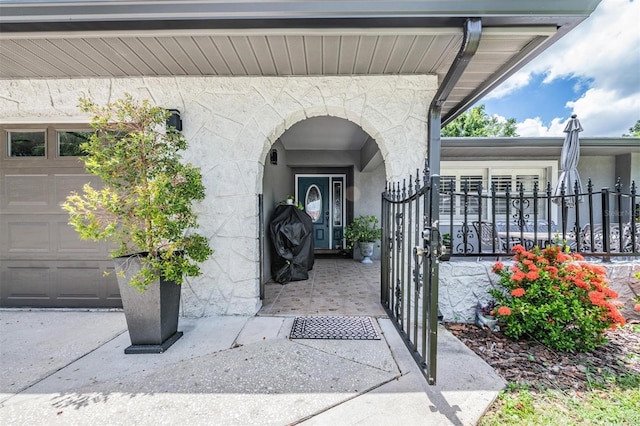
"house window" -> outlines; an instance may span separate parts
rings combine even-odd
[[[495,209],[496,217],[504,221],[507,213],[507,207],[504,195],[508,187],[510,192],[509,213],[511,217],[520,208],[518,198],[521,185],[525,196],[532,196],[536,183],[539,197],[546,195],[546,183],[551,181],[557,168],[557,162],[549,161],[492,161],[481,163],[474,161],[459,161],[451,162],[443,161],[441,167],[441,181],[440,214],[443,220],[453,214],[454,221],[464,221],[465,207],[468,221],[477,220],[480,214],[483,220],[489,220],[492,216],[492,209]],[[533,203],[525,201],[522,212],[529,217],[534,217]],[[545,202],[538,202],[537,218],[547,219]],[[495,189],[498,196],[495,200],[491,199],[491,185],[495,185]],[[452,190],[458,194],[453,196],[448,194]],[[480,201],[478,197],[479,190],[483,197]],[[464,192],[470,194],[465,199]]]
[[[453,211],[453,216],[463,218],[466,205],[467,214],[477,217],[479,210],[480,204],[478,196],[478,191],[482,186],[482,193],[486,195],[486,187],[487,175],[486,170],[478,169],[470,169],[468,170],[462,170],[458,172],[444,171],[441,180],[441,186],[442,192],[440,202],[440,214],[448,216]],[[469,197],[459,196],[452,197],[446,192],[451,192],[451,190],[458,193],[468,193]],[[485,210],[486,200],[482,199],[483,210]]]
[[[541,196],[545,195],[545,186],[547,177],[544,169],[517,169],[494,169],[491,178],[491,183],[495,185],[497,194],[505,194],[508,188],[510,193],[509,213],[512,213],[520,208],[519,194],[521,188],[525,197],[531,197],[535,188],[537,187],[538,195]],[[495,206],[496,216],[506,217],[507,213],[507,206],[505,198],[500,198],[495,200]],[[534,217],[534,205],[528,200],[524,200],[523,212],[530,217]],[[544,202],[539,202],[537,216],[542,219],[546,219],[546,211]]]
[[[80,146],[83,143],[88,141],[93,133],[85,131],[66,130],[64,131],[57,131],[57,142],[58,156],[62,157],[67,156],[80,156],[84,154],[84,152]]]
[[[37,131],[11,131],[7,132],[8,154],[11,157],[44,157],[46,153],[45,150],[46,143],[45,130],[39,130]]]

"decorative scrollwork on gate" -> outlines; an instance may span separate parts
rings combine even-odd
[[[403,239],[404,235],[403,236],[404,222],[404,217],[403,213],[399,212],[401,213],[396,213],[395,217],[396,225],[396,233],[395,238],[399,247],[402,243]]]
[[[414,269],[412,270],[414,283],[415,283],[414,290],[415,294],[419,295],[423,286],[423,276],[422,272],[424,255],[424,251],[418,247],[414,247],[413,251],[414,259]]]
[[[401,285],[401,281],[399,278],[396,283],[395,294],[396,298],[395,299],[395,314],[397,318],[402,318],[402,300],[403,294]]]

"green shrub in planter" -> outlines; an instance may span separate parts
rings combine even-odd
[[[347,248],[352,249],[357,242],[369,242],[374,243],[380,240],[382,236],[382,230],[377,226],[378,222],[378,218],[375,216],[359,216],[353,220],[353,222],[346,226],[344,230],[344,237],[347,243]]]
[[[200,275],[198,263],[207,259],[212,253],[207,238],[193,231],[198,227],[192,204],[205,198],[200,169],[182,161],[179,152],[188,148],[184,135],[165,125],[170,113],[164,108],[152,105],[147,101],[138,102],[128,95],[101,107],[88,99],[80,99],[80,109],[93,115],[91,125],[95,131],[89,141],[80,146],[85,153],[82,158],[88,172],[99,177],[103,184],[99,190],[86,183],[81,193],[71,193],[61,207],[69,213],[69,222],[83,239],[105,240],[114,245],[113,257],[141,253],[144,266],[131,280],[131,285],[142,291],[160,275],[180,285],[185,277]]]

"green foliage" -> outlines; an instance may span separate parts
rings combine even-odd
[[[529,390],[511,389],[501,392],[494,404],[495,409],[480,420],[479,425],[483,426],[494,425],[580,425],[584,424],[611,425],[635,425],[640,424],[640,388],[611,386],[606,391],[598,390],[591,390],[579,393],[569,391],[549,390],[542,392],[533,392]]]
[[[479,105],[464,113],[457,117],[442,129],[441,134],[444,137],[488,137],[492,136],[505,137],[517,137],[515,118],[511,118],[505,121],[501,121],[495,116],[489,116],[485,111],[485,105]]]
[[[172,128],[164,129],[169,112],[146,101],[138,102],[128,95],[102,107],[87,99],[80,99],[80,109],[93,115],[91,125],[95,132],[87,142],[79,145],[86,155],[81,157],[88,172],[101,178],[103,185],[99,190],[86,183],[81,194],[73,191],[61,206],[69,213],[69,222],[83,239],[106,240],[118,247],[111,253],[113,257],[137,253],[145,253],[144,269],[130,283],[142,291],[161,274],[167,279],[182,283],[185,276],[196,276],[201,273],[197,263],[206,260],[212,253],[207,238],[194,232],[198,225],[192,208],[194,201],[204,200],[205,193],[200,170],[189,163],[182,162],[179,151],[186,149],[187,143],[183,135]]]
[[[373,216],[360,216],[354,219],[352,223],[348,225],[344,228],[344,236],[347,242],[347,248],[352,248],[357,242],[375,242],[381,239],[382,235],[382,230],[378,226],[378,217],[371,215]]]
[[[501,262],[496,263],[493,270],[500,277],[499,282],[501,288],[489,291],[500,306],[496,311],[497,315],[505,324],[504,333],[510,337],[518,339],[523,336],[529,336],[554,349],[565,351],[591,351],[606,342],[603,331],[626,323],[612,300],[619,296],[606,285],[606,268],[579,261],[585,260],[578,254],[572,255],[565,253],[557,246],[549,246],[542,250],[536,247],[531,251],[526,251],[521,245],[513,246],[515,264],[507,270]]]
[[[445,247],[449,250],[451,250],[451,245],[452,241],[451,238],[451,234],[447,233],[443,234],[442,235],[442,242]]]
[[[629,129],[630,134],[624,134],[621,136],[626,137],[640,137],[640,120],[638,120],[635,124],[635,125],[630,128]]]
[[[623,389],[640,389],[640,374],[630,372],[626,372],[618,374],[613,368],[608,367],[596,369],[590,366],[585,369],[585,373],[587,380],[587,385],[590,390],[600,389],[605,390],[615,387]]]

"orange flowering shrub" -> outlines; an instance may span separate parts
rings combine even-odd
[[[620,313],[614,301],[619,296],[607,286],[606,271],[604,267],[587,263],[581,255],[565,253],[560,246],[550,246],[544,249],[536,247],[529,251],[519,244],[513,247],[515,264],[507,269],[500,261],[494,265],[493,272],[500,276],[499,283],[502,288],[489,291],[498,304],[497,315],[505,324],[504,334],[516,339],[527,335],[554,349],[565,351],[590,351],[605,343],[604,330],[625,324],[624,318]]]

